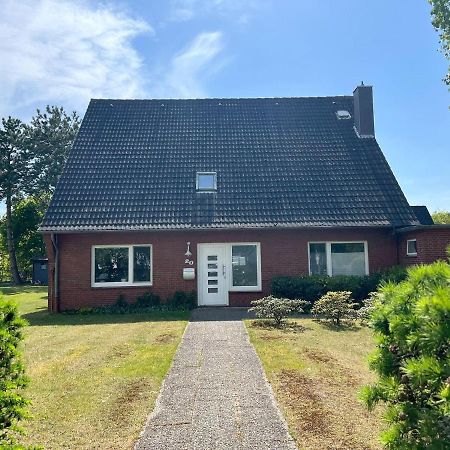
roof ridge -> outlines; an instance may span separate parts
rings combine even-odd
[[[351,95],[335,95],[333,96],[292,96],[270,97],[210,97],[188,98],[128,98],[124,99],[116,98],[91,98],[91,101],[115,101],[119,102],[126,101],[187,101],[212,100],[272,100],[295,99],[332,99],[336,98],[345,99],[351,99],[354,97]]]

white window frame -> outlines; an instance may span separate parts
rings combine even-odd
[[[212,192],[217,191],[217,172],[197,172],[196,175],[196,190],[200,192]],[[199,187],[199,176],[201,176],[202,175],[212,175],[214,180],[214,183],[212,188],[203,188]]]
[[[307,243],[308,255],[308,267],[309,275],[312,275],[310,263],[311,263],[310,252],[310,244],[325,244],[326,259],[327,271],[327,276],[333,276],[332,273],[331,244],[351,244],[355,243],[364,244],[365,264],[365,275],[369,275],[369,266],[368,249],[368,245],[367,241],[360,240],[354,241],[342,240],[344,241],[310,241]]]
[[[262,290],[261,262],[261,247],[259,242],[235,242],[226,244],[229,246],[227,253],[229,262],[228,266],[227,275],[229,282],[228,288],[230,292],[257,292]],[[232,256],[232,252],[233,246],[246,246],[244,245],[252,246],[256,246],[257,264],[257,285],[253,286],[233,286],[233,279]]]
[[[406,243],[406,255],[409,256],[417,256],[417,239],[415,238],[413,239],[408,239]],[[416,251],[414,252],[409,252],[409,243],[411,242],[415,242]]]
[[[111,244],[105,245],[93,245],[91,248],[91,287],[99,288],[124,287],[128,287],[153,286],[153,249],[152,244],[145,244],[133,244],[125,245],[121,244],[115,245]],[[128,282],[95,282],[95,250],[102,248],[128,248]],[[133,248],[136,247],[150,247],[150,281],[138,282],[133,282],[134,268],[134,259]]]

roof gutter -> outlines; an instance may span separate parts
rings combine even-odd
[[[67,234],[100,233],[135,232],[191,232],[218,231],[257,230],[275,230],[298,229],[322,229],[343,228],[347,229],[356,228],[372,228],[393,229],[392,224],[330,224],[318,225],[278,224],[269,226],[250,226],[246,225],[240,226],[202,227],[183,227],[151,228],[135,227],[111,229],[93,228],[92,229],[86,228],[82,229],[78,228],[55,229],[49,228],[41,228],[37,231],[44,234],[50,233]]]
[[[53,292],[53,297],[51,307],[52,312],[59,312],[59,254],[58,239],[56,234],[51,233],[51,240],[54,252],[54,269]]]
[[[404,227],[396,229],[396,234],[400,234],[413,231],[419,231],[437,229],[450,229],[450,224],[433,224],[431,225],[417,225]]]

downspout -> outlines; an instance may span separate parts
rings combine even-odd
[[[54,274],[53,293],[52,312],[59,312],[59,252],[57,235],[51,232],[51,239],[53,247],[54,253]]]

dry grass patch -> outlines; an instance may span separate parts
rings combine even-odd
[[[136,441],[155,402],[162,380],[169,368],[187,322],[188,313],[166,313],[107,315],[75,315],[49,314],[46,310],[46,288],[35,288],[25,287],[21,289],[11,288],[0,288],[9,298],[16,300],[23,315],[30,323],[25,332],[24,353],[26,371],[31,381],[25,395],[32,400],[31,412],[34,417],[23,424],[29,435],[24,442],[43,446],[47,449],[131,449]]]
[[[298,319],[293,321],[297,326],[305,328],[303,332],[289,332],[289,328],[280,330],[274,328],[270,330],[247,323],[250,338],[262,361],[267,376],[273,387],[279,403],[287,419],[291,431],[301,449],[347,450],[381,449],[378,436],[382,426],[381,412],[369,413],[357,398],[358,391],[363,385],[375,381],[367,366],[367,355],[374,347],[371,331],[366,328],[354,327],[337,329],[324,326],[310,319]]]

